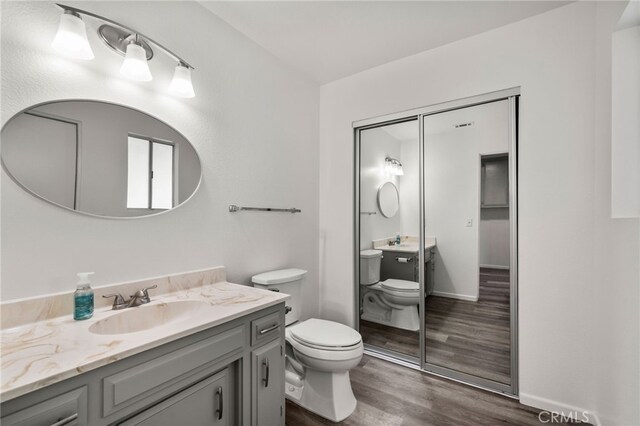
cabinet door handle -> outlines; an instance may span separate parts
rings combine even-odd
[[[279,329],[280,324],[276,324],[272,326],[265,329],[260,330],[259,333],[261,335],[263,335],[267,333],[276,330],[278,327]]]
[[[218,406],[219,408],[215,410],[215,413],[218,414],[218,420],[221,420],[223,416],[224,401],[223,398],[223,389],[222,387],[218,387],[216,391],[216,397],[218,400]]]
[[[270,370],[268,357],[263,360],[263,365],[265,368],[265,374],[263,380],[266,389],[269,385],[269,380]]]
[[[65,418],[59,419],[57,419],[59,420],[51,425],[52,426],[62,426],[66,425],[70,423],[78,418],[78,413],[75,413]]]

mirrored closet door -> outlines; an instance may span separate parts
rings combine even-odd
[[[517,395],[517,109],[519,87],[354,123],[356,150],[356,254],[356,321],[368,353],[394,361],[412,364],[424,370],[506,394]]]
[[[509,100],[493,102],[424,116],[425,239],[436,239],[433,288],[428,290],[425,312],[425,362],[436,368],[441,367],[480,379],[508,386],[511,382],[511,322],[510,271],[511,235],[509,197],[510,119]]]
[[[394,354],[402,358],[419,362],[420,352],[420,293],[418,249],[420,231],[419,184],[419,152],[418,119],[407,120],[364,129],[360,132],[359,169],[359,254],[360,286],[359,307],[360,331],[365,344]]]

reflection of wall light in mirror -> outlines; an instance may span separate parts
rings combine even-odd
[[[385,165],[384,169],[386,174],[394,176],[400,176],[404,175],[403,168],[401,163],[399,160],[389,157],[385,157]]]
[[[159,44],[150,38],[126,26],[107,18],[74,7],[58,4],[63,10],[58,31],[52,43],[53,47],[58,51],[73,58],[89,60],[94,58],[87,36],[85,24],[80,15],[84,15],[105,23],[98,28],[98,34],[108,47],[125,57],[120,70],[121,74],[133,80],[140,81],[151,81],[153,78],[149,69],[148,62],[155,55],[151,45],[178,62],[169,90],[175,96],[186,98],[191,98],[195,96],[191,80],[191,71],[194,67],[165,47]]]
[[[85,24],[79,14],[66,9],[61,17],[57,33],[52,43],[52,47],[59,52],[65,55],[76,59],[89,60],[93,59],[94,55],[90,46],[87,36]]]

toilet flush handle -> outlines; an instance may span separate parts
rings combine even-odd
[[[290,306],[285,306],[285,314],[287,314],[293,310],[294,309]]]

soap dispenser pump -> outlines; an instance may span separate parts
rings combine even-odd
[[[74,320],[82,320],[91,318],[93,316],[94,306],[94,293],[90,285],[89,276],[93,274],[93,272],[85,272],[76,274],[79,278],[76,291],[74,293]]]

